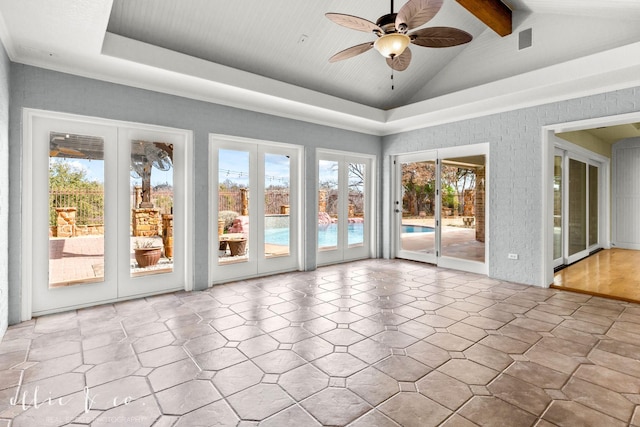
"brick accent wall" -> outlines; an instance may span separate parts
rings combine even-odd
[[[542,222],[542,142],[541,127],[548,125],[635,112],[640,111],[640,87],[636,87],[558,102],[434,126],[383,137],[383,200],[391,200],[391,165],[388,156],[405,153],[489,142],[490,148],[487,182],[489,198],[486,202],[489,216],[486,240],[490,246],[489,257],[489,276],[497,279],[541,286],[546,284],[540,283],[542,264],[541,233],[545,232]],[[383,218],[382,230],[382,247],[388,257],[390,244],[390,223],[388,218]],[[515,262],[507,258],[507,253],[518,253],[520,258]],[[391,212],[392,206],[383,206],[383,213]]]

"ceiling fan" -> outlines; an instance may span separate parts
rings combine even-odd
[[[337,53],[330,58],[328,62],[336,62],[356,56],[374,48],[385,58],[388,65],[394,70],[403,71],[409,66],[412,55],[408,45],[412,43],[419,46],[437,48],[452,47],[470,42],[473,38],[470,34],[460,29],[449,27],[433,27],[421,29],[408,33],[411,30],[421,26],[433,18],[441,8],[444,0],[410,0],[400,9],[398,13],[394,13],[394,1],[391,0],[391,13],[379,18],[375,23],[362,18],[350,15],[335,13],[326,13],[325,16],[332,21],[342,26],[352,29],[365,32],[371,32],[378,37],[375,41],[361,44],[354,46]]]

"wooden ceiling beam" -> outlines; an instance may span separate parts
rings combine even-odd
[[[500,0],[457,0],[457,2],[502,37],[506,36],[512,33],[512,10]]]

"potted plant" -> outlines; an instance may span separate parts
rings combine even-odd
[[[140,268],[143,268],[155,265],[157,264],[161,256],[162,251],[162,247],[157,244],[154,240],[136,240],[134,248],[135,258]]]

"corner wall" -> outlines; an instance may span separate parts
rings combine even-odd
[[[542,169],[542,126],[640,111],[640,88],[633,88],[598,95],[564,101],[441,125],[383,137],[383,204],[382,245],[385,256],[389,256],[390,234],[391,167],[390,156],[403,153],[481,143],[490,143],[489,174],[490,197],[488,204],[490,219],[487,241],[490,246],[489,263],[489,276],[496,279],[541,286],[548,286],[544,283],[542,238],[544,231],[542,218],[543,184]],[[507,253],[519,253],[519,260],[507,260]]]
[[[316,241],[315,225],[317,221],[315,196],[316,188],[316,148],[326,148],[380,156],[381,137],[373,136],[219,105],[66,74],[20,64],[11,64],[10,169],[10,213],[9,244],[11,248],[9,263],[9,324],[20,322],[21,301],[20,296],[22,263],[32,261],[21,259],[21,202],[22,114],[23,108],[41,109],[118,120],[158,125],[191,130],[194,138],[193,169],[195,208],[195,229],[200,230],[193,238],[194,266],[194,289],[204,289],[208,286],[209,246],[209,194],[208,173],[209,133],[213,133],[302,145],[305,147],[304,160],[304,183],[307,200],[303,202],[304,216],[307,225],[304,269],[315,269]]]
[[[8,135],[9,131],[9,97],[10,61],[1,42],[0,43],[0,340],[7,329],[8,319],[8,252],[9,242],[8,237],[9,225],[9,181],[8,177],[9,159],[9,139]]]

